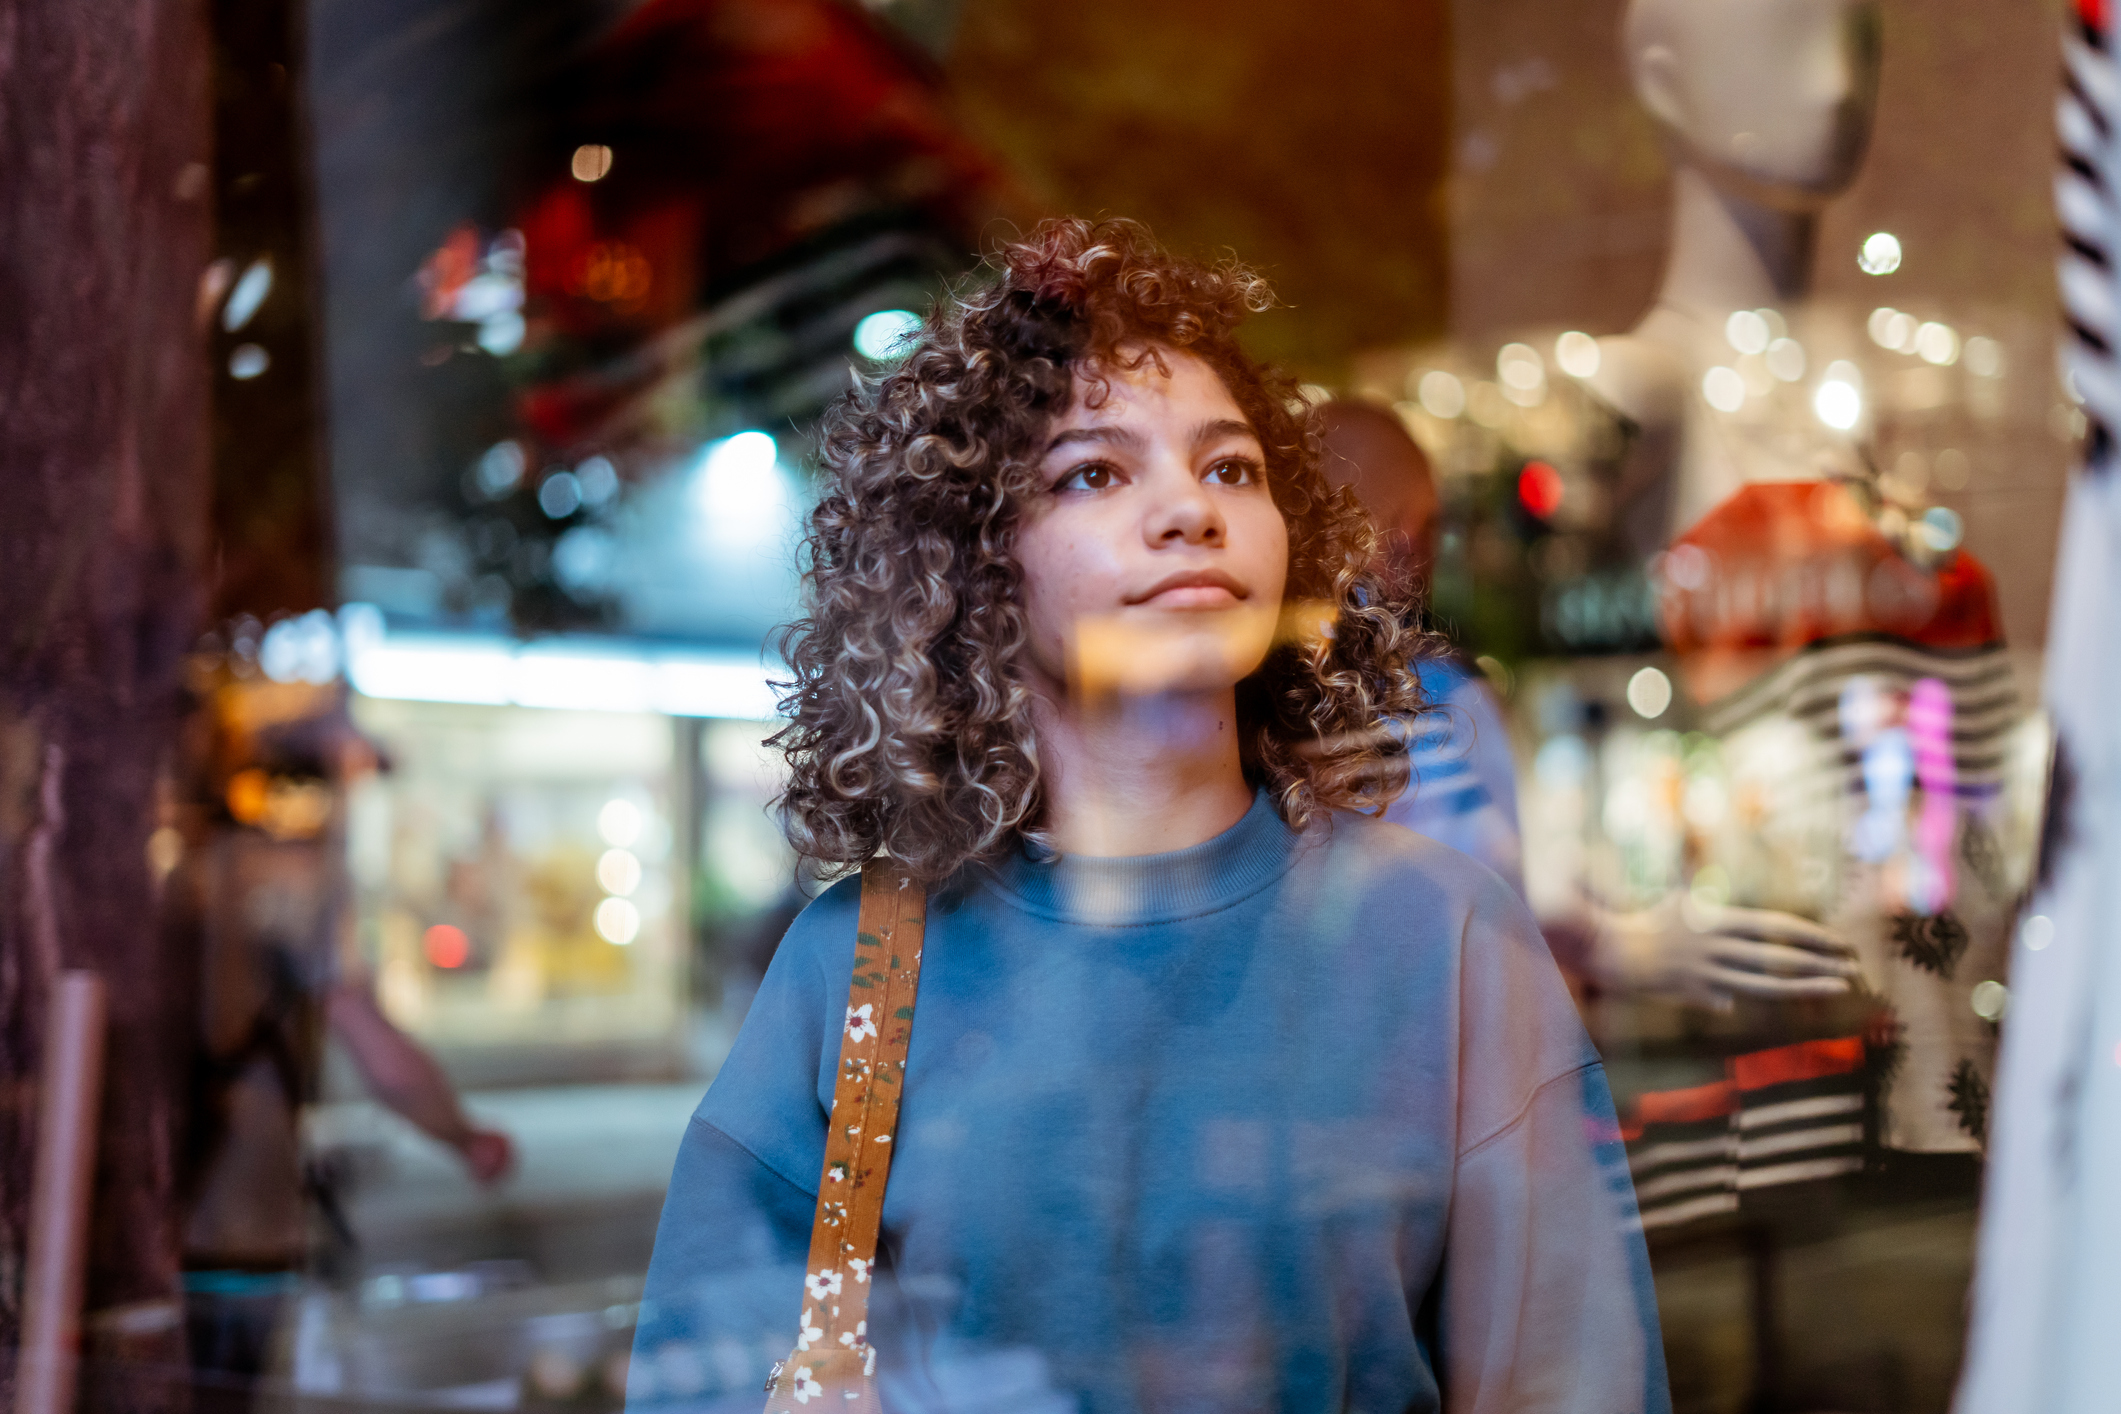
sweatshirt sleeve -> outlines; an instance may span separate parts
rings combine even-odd
[[[1446,1407],[1453,1414],[1669,1414],[1670,1407],[1650,1268],[1606,1077],[1536,927],[1522,906],[1497,882],[1468,919],[1461,966],[1460,1132],[1442,1275],[1441,1336]]]
[[[682,1143],[658,1228],[627,1375],[627,1409],[633,1411],[721,1410],[724,1401],[756,1411],[767,1370],[787,1354],[795,1339],[814,1198],[777,1174],[712,1124],[695,1116]]]
[[[696,1414],[761,1407],[765,1374],[795,1343],[827,1113],[819,1092],[837,1055],[826,1057],[828,947],[844,934],[844,954],[853,955],[853,895],[837,887],[812,904],[790,929],[761,984],[735,1045],[687,1128],[666,1194],[646,1281],[627,1380],[628,1411]]]

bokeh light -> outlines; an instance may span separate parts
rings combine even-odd
[[[498,311],[481,322],[476,338],[479,348],[498,357],[514,352],[521,347],[527,331],[526,321],[519,311],[508,309]]]
[[[787,491],[777,467],[778,447],[773,437],[762,431],[745,431],[709,445],[701,459],[698,483],[699,504],[711,536],[725,545],[735,547],[754,545],[777,528],[787,502]]]
[[[1871,235],[1864,242],[1858,258],[1859,267],[1867,274],[1882,276],[1897,271],[1902,264],[1903,254],[1901,243],[1892,233],[1880,231]]]
[[[1783,337],[1770,342],[1765,354],[1765,363],[1771,375],[1782,382],[1795,383],[1804,377],[1808,364],[1807,356],[1801,344],[1793,338]]]
[[[270,292],[273,281],[273,267],[269,257],[261,257],[252,262],[236,282],[222,310],[222,327],[229,332],[240,330],[249,322]]]
[[[474,469],[474,479],[477,489],[489,499],[499,499],[509,494],[520,484],[527,463],[522,448],[513,441],[503,441],[486,450]]]
[[[1716,410],[1727,413],[1734,413],[1740,410],[1746,401],[1747,391],[1744,379],[1735,369],[1720,365],[1711,368],[1704,374],[1701,387],[1704,399]]]
[[[583,144],[575,149],[570,162],[570,170],[575,179],[584,183],[593,183],[609,175],[613,164],[613,153],[611,147],[600,144]]]
[[[1961,516],[1949,507],[1934,506],[1926,510],[1913,528],[1932,552],[1939,554],[1947,554],[1957,549],[1964,540],[1964,526]]]
[[[1523,343],[1509,343],[1500,348],[1497,357],[1497,374],[1504,396],[1517,405],[1527,407],[1537,406],[1544,400],[1546,379],[1544,361],[1535,349]]]
[[[638,842],[643,832],[645,821],[639,808],[630,801],[619,797],[608,801],[598,813],[597,826],[599,835],[608,845],[619,848],[629,848]]]
[[[607,897],[596,908],[593,915],[593,924],[598,934],[613,945],[623,946],[631,944],[639,934],[641,919],[639,910],[633,902],[623,897]]]
[[[622,848],[608,849],[599,859],[596,868],[596,877],[601,887],[609,894],[629,897],[639,886],[643,873],[639,858],[629,850]]]
[[[1836,360],[1828,366],[1824,379],[1814,394],[1814,412],[1823,424],[1836,430],[1847,431],[1856,427],[1863,417],[1863,402],[1860,372],[1848,360]]]
[[[853,345],[862,358],[877,362],[886,362],[902,356],[906,351],[907,342],[915,336],[921,327],[921,318],[911,310],[889,309],[868,314],[857,323],[853,332]]]
[[[1956,362],[1960,355],[1960,342],[1957,333],[1948,325],[1935,321],[1923,323],[1917,330],[1914,339],[1915,352],[1925,361],[1934,365],[1947,366]]]
[[[322,609],[278,621],[267,628],[259,644],[258,665],[268,679],[278,682],[306,682],[318,685],[327,684],[339,674],[340,646],[336,621],[330,612]]]
[[[548,475],[540,485],[537,498],[540,509],[548,517],[555,520],[565,519],[580,508],[583,500],[579,482],[572,472],[561,470]]]
[[[1580,331],[1569,331],[1560,335],[1556,342],[1556,362],[1563,371],[1572,377],[1582,379],[1596,376],[1601,366],[1601,353],[1597,340],[1588,334]]]
[[[1992,379],[2001,375],[2003,362],[2001,345],[1995,339],[1977,335],[1966,340],[1963,351],[1964,363],[1969,371],[1979,377]]]
[[[616,467],[608,458],[599,455],[587,458],[575,468],[574,472],[582,502],[586,506],[593,508],[607,504],[618,492],[619,482]]]
[[[1564,483],[1557,469],[1543,461],[1534,460],[1526,463],[1519,475],[1517,491],[1520,504],[1533,515],[1543,520],[1549,518],[1559,509],[1564,497]]]
[[[1772,332],[1766,319],[1759,311],[1741,310],[1730,315],[1726,323],[1726,338],[1731,347],[1741,354],[1759,354],[1766,350],[1772,338]]]
[[[469,960],[470,950],[468,935],[461,929],[449,924],[436,924],[427,929],[423,937],[423,946],[426,957],[433,966],[444,969],[458,969]]]
[[[1638,670],[1629,680],[1626,691],[1627,700],[1632,710],[1645,719],[1657,719],[1668,709],[1672,701],[1673,689],[1670,679],[1663,671],[1653,666],[1647,666]]]
[[[1423,375],[1418,385],[1417,398],[1423,409],[1433,416],[1447,420],[1454,419],[1466,412],[1467,400],[1464,385],[1455,375],[1443,370],[1432,370]]]

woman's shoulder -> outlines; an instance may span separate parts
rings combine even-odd
[[[853,952],[862,885],[859,875],[850,875],[824,886],[793,918],[776,951],[772,967],[799,966],[810,972],[836,962],[843,965]]]
[[[1563,980],[1535,918],[1510,884],[1477,860],[1402,827],[1365,816],[1336,815],[1332,848],[1360,866],[1344,869],[1344,877],[1363,874],[1370,894],[1361,905],[1373,954],[1399,952],[1408,958],[1410,977],[1436,976],[1422,969],[1423,958],[1448,965],[1464,1056],[1486,1077],[1479,1082],[1489,1129],[1514,1113],[1537,1085],[1596,1061]]]
[[[1328,876],[1360,880],[1362,888],[1389,901],[1422,909],[1428,916],[1461,921],[1472,916],[1524,912],[1524,905],[1510,885],[1485,864],[1467,854],[1389,820],[1351,811],[1334,811],[1319,830]]]

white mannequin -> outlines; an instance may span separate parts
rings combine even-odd
[[[1600,340],[1600,365],[1586,386],[1640,428],[1639,454],[1618,494],[1644,551],[1660,547],[1752,479],[1789,479],[1811,473],[1806,465],[1736,445],[1719,429],[1699,390],[1705,369],[1732,357],[1723,330],[1733,311],[1791,305],[1809,291],[1817,211],[1851,182],[1866,145],[1878,86],[1877,0],[1633,0],[1624,23],[1624,47],[1637,94],[1664,131],[1676,167],[1671,249],[1658,299],[1631,333]],[[1852,949],[1825,929],[1791,914],[1708,907],[1677,899],[1631,914],[1591,908],[1592,964],[1605,983],[1625,991],[1661,991],[1722,1008],[1736,995],[1770,998],[1838,995],[1858,971]]]
[[[1635,519],[1645,551],[1669,540],[1762,471],[1787,477],[1799,468],[1749,468],[1719,445],[1698,388],[1706,368],[1731,357],[1722,332],[1733,311],[1791,305],[1809,292],[1817,212],[1852,181],[1867,143],[1878,88],[1877,0],[1633,0],[1624,23],[1624,50],[1637,95],[1662,129],[1675,165],[1671,248],[1658,298],[1631,333],[1600,340],[1600,367],[1586,386],[1641,427],[1646,455],[1621,500],[1654,497],[1647,524]]]

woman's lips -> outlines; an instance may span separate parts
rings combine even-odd
[[[1158,591],[1140,603],[1163,609],[1205,609],[1233,607],[1241,602],[1240,597],[1221,585],[1185,585]]]
[[[1146,592],[1130,599],[1130,603],[1168,609],[1215,609],[1235,606],[1249,596],[1244,586],[1232,576],[1217,570],[1183,572],[1168,576],[1152,585]]]

